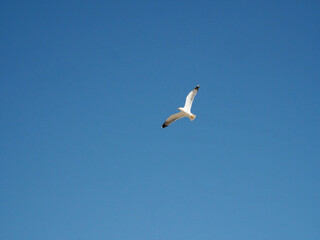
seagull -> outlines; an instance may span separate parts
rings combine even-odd
[[[198,85],[187,95],[184,107],[177,108],[181,111],[172,115],[163,123],[162,128],[168,127],[171,123],[184,117],[188,117],[192,122],[196,117],[197,116],[191,113],[191,109],[194,98],[196,95],[200,86],[201,85]]]

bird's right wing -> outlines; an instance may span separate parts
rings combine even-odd
[[[184,108],[190,111],[191,111],[191,109],[194,98],[196,95],[200,86],[199,84],[198,86],[197,86],[190,92],[186,98],[185,104]]]
[[[181,112],[177,113],[172,115],[163,123],[162,128],[164,128],[168,126],[175,121],[179,119],[184,117],[183,113]]]

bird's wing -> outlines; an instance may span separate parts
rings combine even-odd
[[[198,86],[197,86],[190,92],[186,98],[185,104],[184,108],[190,111],[191,111],[191,109],[194,98],[196,95],[200,86],[199,84]]]
[[[184,117],[183,113],[181,112],[177,113],[172,115],[163,123],[162,128],[168,127],[170,124],[179,119]]]

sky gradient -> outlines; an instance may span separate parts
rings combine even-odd
[[[34,240],[55,239],[81,240],[90,239],[126,240],[131,239],[147,240],[180,239],[225,240],[238,239],[253,240],[262,239],[283,240],[320,240],[320,78],[320,1],[113,1],[0,1],[0,137],[0,239],[30,239]],[[164,129],[160,128],[167,117],[184,105],[185,97],[197,84],[201,84],[191,111],[198,116],[193,123],[185,118]]]

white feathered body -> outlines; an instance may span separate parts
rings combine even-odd
[[[179,111],[185,116],[183,117],[188,117],[192,122],[196,117],[196,115],[191,113],[191,112],[190,110],[183,107],[181,107],[177,109],[181,110]]]

